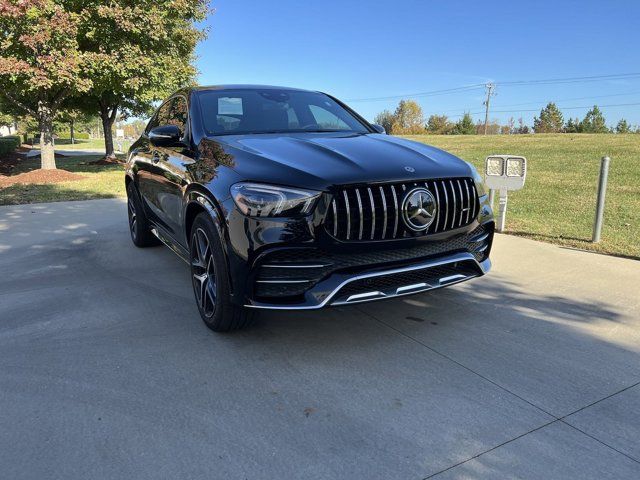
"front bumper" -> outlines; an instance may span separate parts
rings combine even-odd
[[[419,293],[459,283],[486,274],[490,269],[491,263],[488,258],[479,263],[472,253],[457,253],[410,265],[394,268],[378,268],[361,274],[336,273],[307,290],[304,296],[304,301],[293,304],[279,304],[254,301],[245,305],[250,308],[292,310],[310,310],[330,306],[352,304],[385,299]]]
[[[397,297],[444,287],[482,276],[488,272],[491,266],[489,259],[494,233],[493,213],[484,195],[480,200],[481,209],[472,223],[461,228],[419,238],[374,242],[360,242],[353,244],[337,241],[326,234],[321,217],[316,216],[296,221],[247,218],[231,207],[227,221],[228,231],[227,246],[232,286],[232,302],[237,305],[260,309],[301,310],[319,309],[326,306],[343,305]]]

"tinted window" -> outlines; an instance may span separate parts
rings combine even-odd
[[[323,129],[349,129],[348,125],[341,119],[336,115],[330,111],[322,107],[315,105],[310,105],[310,109],[316,123],[318,125]]]
[[[201,106],[203,125],[208,135],[240,134],[335,131],[366,133],[370,132],[361,122],[327,95],[311,92],[271,89],[218,90],[200,91],[198,97]]]
[[[176,125],[180,130],[184,134],[187,122],[187,115],[188,117],[186,100],[183,96],[178,96],[173,99],[170,103],[167,113],[166,122],[164,125]]]
[[[155,115],[150,121],[147,127],[146,132],[158,126],[173,125],[178,126],[181,132],[184,134],[188,117],[188,112],[186,99],[184,97],[178,96],[164,103],[158,110]]]

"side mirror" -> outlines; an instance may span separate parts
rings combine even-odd
[[[174,125],[166,125],[153,128],[149,133],[149,139],[152,145],[159,147],[168,147],[173,146],[180,142],[181,134],[180,129]]]
[[[386,131],[384,127],[380,125],[376,124],[373,124],[372,126],[375,131],[380,134],[386,134]]]

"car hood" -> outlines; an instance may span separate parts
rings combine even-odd
[[[472,176],[472,171],[467,163],[444,151],[424,144],[382,134],[301,133],[297,134],[275,134],[223,136],[202,140],[206,145],[202,152],[213,151],[224,158],[224,163],[235,171],[245,180],[326,190],[335,185],[383,182],[407,181],[421,179]]]

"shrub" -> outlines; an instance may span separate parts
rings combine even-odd
[[[0,155],[5,155],[14,152],[21,144],[21,140],[19,136],[7,136],[3,137],[0,137]]]

